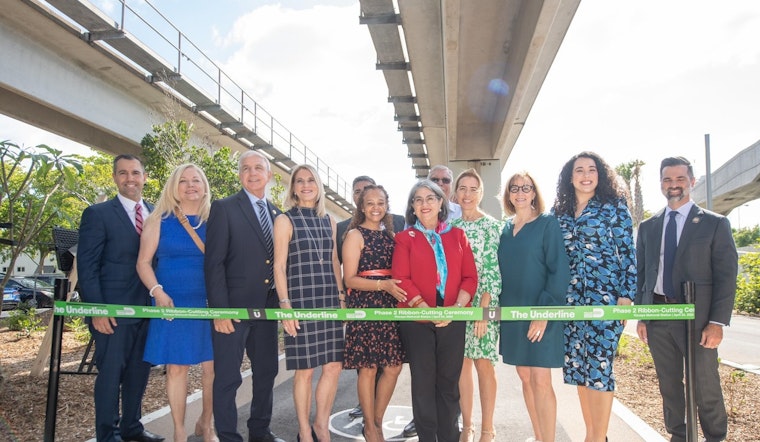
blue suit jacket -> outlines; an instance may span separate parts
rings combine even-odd
[[[82,215],[79,232],[79,241],[76,255],[78,270],[80,295],[85,302],[128,305],[149,305],[148,289],[143,285],[136,271],[136,263],[141,239],[118,197],[108,201],[91,206],[85,209]],[[141,319],[119,318],[119,323],[137,322]],[[149,210],[153,209],[152,205],[146,204]]]

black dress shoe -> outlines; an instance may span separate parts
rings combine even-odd
[[[137,435],[132,436],[123,438],[124,441],[145,442],[159,442],[164,441],[164,437],[153,433],[145,429],[143,432]]]
[[[363,411],[360,405],[357,405],[354,409],[350,410],[348,414],[351,419],[355,419],[363,416]]]
[[[249,442],[285,442],[285,441],[277,436],[273,433],[269,433],[263,436],[253,437],[254,436],[249,437]]]
[[[417,436],[417,432],[416,427],[414,420],[412,420],[405,426],[402,433],[403,437],[408,438],[415,437]]]

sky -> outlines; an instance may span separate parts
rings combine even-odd
[[[711,134],[711,162],[714,170],[760,138],[760,2],[749,0],[718,2],[707,0],[641,0],[634,2],[612,2],[605,0],[583,0],[576,14],[503,173],[504,178],[521,169],[535,176],[547,201],[553,200],[557,176],[564,162],[580,150],[595,150],[612,166],[636,159],[646,162],[642,172],[645,208],[654,212],[666,203],[658,184],[658,165],[663,156],[682,155],[692,160],[698,177],[705,173],[704,135]],[[382,73],[374,68],[376,55],[366,26],[359,25],[359,2],[344,0],[323,0],[191,2],[176,0],[153,0],[153,4],[259,103],[347,181],[367,173],[389,189],[391,210],[401,214],[409,189],[416,179],[396,125]],[[0,116],[0,137],[26,145],[44,144],[80,152],[81,146]],[[729,215],[734,228],[760,223],[760,203],[752,202]],[[95,0],[93,4],[115,17],[120,7],[116,0]],[[131,1],[131,6],[145,12],[146,4]],[[501,189],[486,189],[486,195],[496,195]]]

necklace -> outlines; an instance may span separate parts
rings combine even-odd
[[[483,214],[478,211],[479,212],[476,212],[475,216],[469,217],[462,215],[462,217],[461,217],[463,221],[470,222],[476,221],[483,217]]]
[[[203,222],[199,217],[199,222],[197,226],[190,226],[195,230],[196,230],[200,228],[203,223]],[[186,219],[188,219],[187,215],[184,212],[181,207],[182,206],[177,206],[182,216]]]
[[[311,242],[314,246],[315,252],[319,257],[319,261],[321,265],[323,263],[323,259],[321,255],[319,246],[315,238],[312,236],[310,226],[306,222],[306,220],[299,206],[298,212],[302,220],[307,234]],[[321,225],[319,230],[323,230]],[[316,221],[319,223],[319,220]]]

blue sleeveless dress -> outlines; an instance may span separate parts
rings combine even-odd
[[[177,218],[173,214],[162,220],[159,242],[156,254],[156,262],[155,272],[159,283],[163,285],[164,291],[171,297],[176,307],[196,307],[205,308],[207,304],[203,264],[204,256]],[[213,360],[212,339],[212,324],[211,320],[195,319],[175,319],[171,321],[160,319],[150,319],[144,355],[144,360],[155,365],[166,364],[191,365],[206,361]],[[205,222],[195,231],[205,243],[206,231]],[[191,226],[196,226],[198,222],[196,216],[187,216]]]

